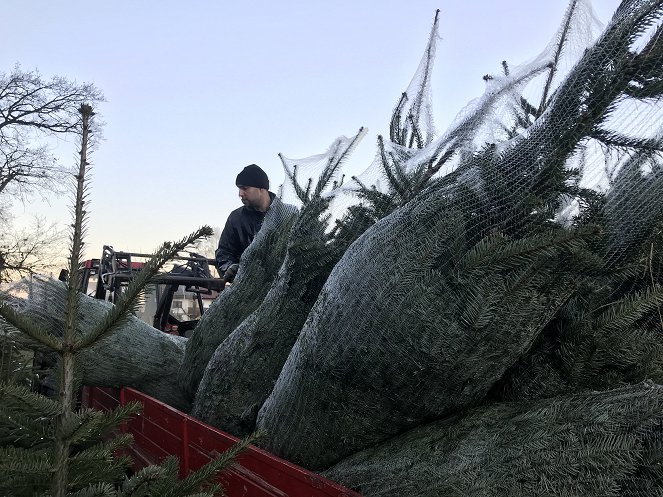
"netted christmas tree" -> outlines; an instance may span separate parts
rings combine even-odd
[[[431,79],[438,29],[436,16],[424,55],[410,86],[397,101],[387,136],[378,138],[375,160],[364,173],[343,181],[339,166],[354,139],[339,139],[327,153],[310,160],[283,160],[288,179],[260,234],[248,250],[231,290],[223,292],[187,342],[147,330],[129,370],[114,372],[112,356],[123,349],[122,337],[140,331],[135,323],[116,334],[117,339],[91,352],[84,381],[97,385],[131,385],[188,408],[201,419],[235,433],[264,429],[266,449],[371,495],[662,495],[663,343],[661,248],[663,173],[661,169],[663,106],[663,1],[624,0],[604,30],[597,25],[590,0],[572,0],[551,45],[526,65],[502,64],[501,73],[485,76],[486,92],[463,110],[445,133],[436,134],[430,113]],[[20,313],[60,326],[38,299],[13,303]],[[167,349],[168,364],[157,369],[144,354],[156,354],[160,347]],[[90,316],[104,304],[86,301]],[[158,371],[167,373],[168,381],[156,382]]]

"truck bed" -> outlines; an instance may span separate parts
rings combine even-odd
[[[143,412],[124,425],[121,430],[133,434],[134,441],[128,452],[133,458],[135,471],[150,464],[157,464],[166,457],[175,455],[179,458],[181,477],[197,469],[234,444],[239,439],[199,421],[149,396],[130,388],[116,389],[93,387],[84,387],[82,401],[84,406],[108,410],[132,401],[139,401],[143,406]],[[220,475],[219,479],[229,497],[362,497],[358,493],[256,447],[252,445],[238,458],[238,462]]]

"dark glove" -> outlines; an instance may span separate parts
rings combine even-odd
[[[236,263],[231,265],[225,270],[223,278],[225,282],[231,283],[234,279],[238,270],[239,265],[240,264]]]

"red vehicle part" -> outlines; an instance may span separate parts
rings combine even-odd
[[[203,423],[151,397],[130,388],[116,389],[83,387],[83,405],[102,410],[108,410],[132,401],[137,401],[143,404],[143,412],[124,426],[123,431],[133,434],[134,442],[129,451],[134,461],[134,470],[152,464],[156,464],[168,456],[174,455],[179,458],[181,477],[197,469],[237,442],[237,438]],[[282,459],[256,447],[252,446],[238,458],[238,462],[219,477],[228,497],[361,497],[359,494],[323,477]]]

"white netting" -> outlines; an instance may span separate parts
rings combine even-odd
[[[401,138],[413,129],[390,131],[391,140],[381,139],[372,166],[354,182],[345,182],[331,207],[342,210],[333,214],[349,231],[354,223],[367,229],[336,264],[309,316],[272,392],[258,414],[258,426],[270,433],[268,447],[287,458],[320,468],[363,447],[368,447],[427,420],[449,415],[480,401],[511,364],[527,351],[578,283],[577,264],[566,259],[587,249],[588,243],[560,233],[560,225],[600,226],[601,237],[592,241],[592,253],[603,261],[603,270],[623,264],[661,220],[663,183],[659,159],[658,115],[662,111],[659,98],[642,98],[647,90],[655,93],[662,74],[651,37],[660,25],[661,6],[657,2],[633,1],[621,9],[598,40],[590,1],[573,2],[558,34],[544,52],[527,64],[505,68],[505,73],[488,78],[484,95],[463,109],[448,131],[427,144]],[[640,83],[633,83],[628,71],[641,72]],[[528,243],[536,247],[529,253],[521,252]],[[634,57],[641,65],[634,70]]]
[[[328,150],[324,153],[300,159],[291,159],[279,154],[285,174],[285,180],[279,189],[278,195],[284,203],[293,205],[299,208],[306,201],[317,194],[327,196],[333,196],[333,192],[342,188],[346,179],[342,172],[342,164],[365,135],[366,131],[363,127],[356,135],[349,138],[344,136],[337,138],[330,146]]]

